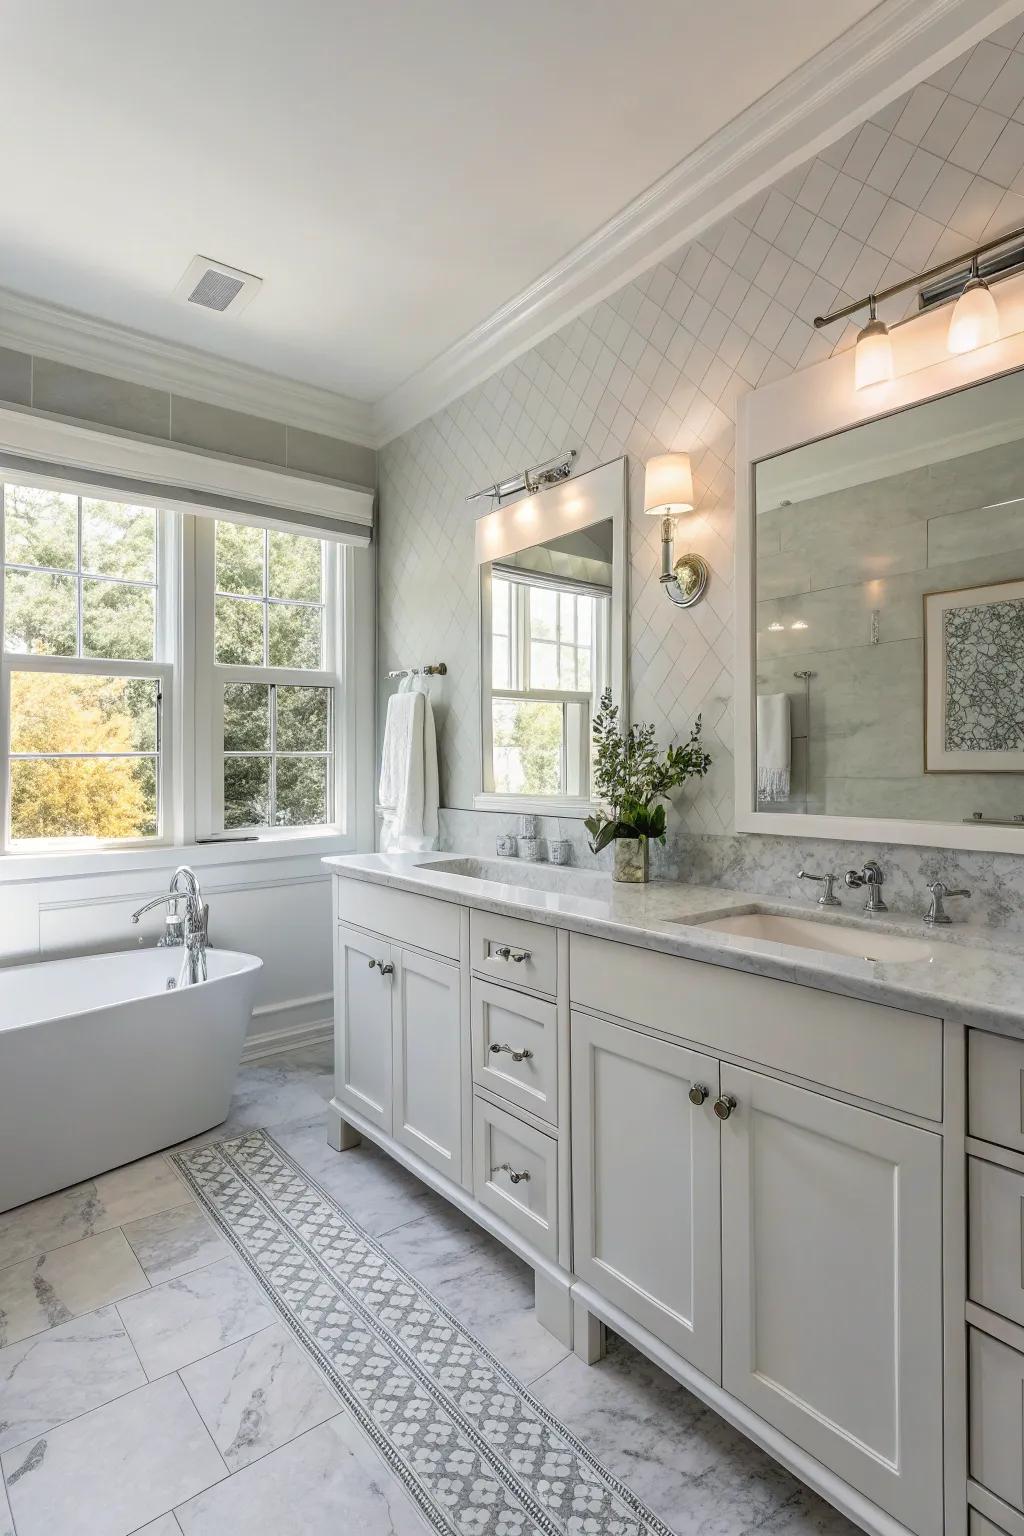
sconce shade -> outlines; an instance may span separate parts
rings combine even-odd
[[[689,456],[685,451],[654,456],[646,462],[645,479],[644,512],[653,515],[670,515],[692,510],[694,504],[692,475]]]
[[[950,354],[962,354],[997,341],[1000,336],[1000,323],[997,305],[987,283],[979,277],[973,277],[967,284],[956,303],[950,320],[947,344]]]
[[[859,390],[873,385],[891,380],[894,375],[892,347],[888,329],[884,322],[877,319],[871,319],[860,332],[857,338],[854,363],[855,377],[855,388]]]

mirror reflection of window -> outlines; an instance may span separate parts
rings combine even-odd
[[[611,590],[571,579],[548,577],[498,564],[493,568],[491,589],[492,719],[494,789],[499,793],[586,796],[590,791],[591,720],[606,679],[610,646]]]

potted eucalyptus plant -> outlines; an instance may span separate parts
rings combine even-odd
[[[705,776],[712,761],[701,745],[702,717],[698,716],[686,744],[669,747],[662,758],[655,743],[655,725],[634,725],[623,735],[618,724],[619,711],[608,688],[602,695],[592,726],[595,747],[594,788],[601,805],[584,823],[591,837],[590,848],[595,854],[614,842],[613,880],[640,884],[649,880],[649,843],[652,837],[665,844],[666,820],[664,801],[671,791],[692,777]]]

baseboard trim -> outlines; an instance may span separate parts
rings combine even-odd
[[[240,1061],[245,1064],[268,1057],[322,1043],[330,1039],[333,1033],[332,1000],[331,993],[304,998],[294,999],[278,1004],[263,1005],[253,1010],[253,1020],[256,1025],[263,1019],[276,1019],[276,1027],[258,1029],[248,1036]]]

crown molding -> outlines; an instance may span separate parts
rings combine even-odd
[[[550,270],[416,374],[378,401],[372,410],[378,447],[443,407],[748,200],[1023,10],[1024,0],[883,0],[882,4],[720,130]]]
[[[0,344],[52,360],[198,400],[365,445],[376,446],[370,405],[325,389],[223,359],[200,350],[173,343],[0,288]]]

